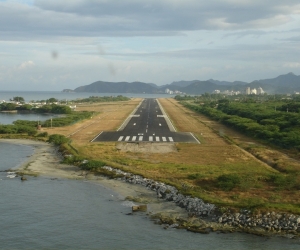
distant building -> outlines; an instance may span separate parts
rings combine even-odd
[[[250,95],[251,94],[251,90],[250,87],[247,87],[246,90],[246,95]]]
[[[174,93],[174,92],[179,94],[183,92],[177,91],[178,90],[173,91],[167,88],[166,90],[165,88],[165,93],[168,94],[173,95]]]
[[[251,94],[257,95],[257,89],[255,88],[251,90]]]
[[[257,89],[257,95],[263,95],[265,93],[263,89],[260,87]]]
[[[259,86],[256,90],[256,88],[252,89],[249,87],[247,87],[246,90],[246,95],[254,94],[255,95],[262,95],[266,92],[260,87]]]

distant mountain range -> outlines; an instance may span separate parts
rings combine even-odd
[[[250,87],[251,89],[261,87],[267,94],[285,94],[289,93],[300,92],[300,77],[292,73],[287,73],[289,74],[281,75],[272,79],[256,80],[250,83],[239,81],[230,82],[226,81],[220,81],[211,79],[204,81],[197,80],[189,81],[177,81],[167,85],[159,86],[153,83],[135,82],[109,82],[99,81],[83,86],[73,89],[75,90],[67,89],[63,90],[63,92],[78,92],[101,93],[144,93],[148,94],[165,93],[166,88],[172,91],[176,91],[191,95],[197,95],[207,93],[211,93],[216,90],[225,91],[227,90],[232,91],[239,91],[244,94],[246,88]]]

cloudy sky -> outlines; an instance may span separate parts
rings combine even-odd
[[[105,81],[143,81],[160,85],[182,80],[205,80],[209,79],[233,81],[238,80],[249,82],[253,80],[271,78],[291,72],[300,75],[300,0],[146,0],[0,0],[0,90],[61,90],[65,88],[74,88],[100,80]]]

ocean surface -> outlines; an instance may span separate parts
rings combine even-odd
[[[122,93],[84,93],[86,92],[80,93],[70,93],[55,91],[1,91],[0,89],[0,102],[3,100],[8,101],[14,97],[18,96],[24,98],[25,102],[45,100],[49,99],[53,97],[59,100],[68,100],[66,101],[74,100],[82,98],[86,98],[92,96],[115,96],[122,95],[130,98],[130,97],[153,98],[167,98],[172,97],[175,95],[163,94],[144,94]]]
[[[39,120],[40,121],[44,121],[53,118],[57,117],[60,115],[48,114],[36,114],[24,113],[20,113],[0,112],[0,124],[4,125],[13,123],[13,121],[20,120],[36,121],[38,125]]]
[[[150,98],[169,98],[175,95],[161,94],[148,94],[114,93],[68,93],[56,91],[0,91],[0,103],[3,101],[8,101],[14,97],[18,96],[24,98],[25,102],[46,100],[51,98],[55,98],[59,100],[64,100],[70,101],[78,99],[85,98],[92,96],[115,96],[122,95],[131,98],[131,97]],[[4,113],[0,113],[0,124],[12,124],[13,121],[20,120],[42,121],[52,118],[48,115],[38,114]]]
[[[145,213],[130,214],[133,203],[124,201],[124,197],[101,185],[82,180],[54,179],[46,177],[28,177],[28,181],[22,182],[19,177],[9,178],[7,172],[0,172],[0,192],[1,196],[0,203],[0,249],[131,249],[232,249],[273,249],[300,249],[300,240],[277,237],[269,238],[237,233],[229,234],[212,233],[207,235],[193,233],[177,229],[164,229],[163,226],[154,224]],[[29,156],[34,152],[33,147],[0,142],[0,171],[17,168]]]
[[[277,237],[268,238],[239,233],[229,234],[222,234],[212,233],[207,235],[191,233],[185,230],[171,229],[165,229],[161,226],[153,223],[145,213],[130,215],[132,203],[124,201],[124,197],[101,185],[81,180],[53,179],[46,177],[28,177],[28,181],[22,182],[19,177],[9,178],[12,174],[4,171],[18,168],[34,151],[33,147],[0,142],[0,249],[118,249],[208,249],[265,249],[300,249],[300,240]],[[43,100],[52,98],[72,100],[76,98],[88,97],[92,93],[80,93],[76,94],[57,92],[0,92],[0,100],[8,100],[15,96],[23,96],[26,101],[33,100]],[[146,98],[171,97],[167,95],[127,95],[131,97],[141,97]],[[4,122],[0,118],[0,123]],[[102,94],[106,96],[110,94]]]

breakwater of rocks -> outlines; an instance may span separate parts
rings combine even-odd
[[[129,183],[143,186],[156,192],[158,198],[173,202],[177,205],[185,209],[191,216],[204,219],[205,221],[201,220],[200,226],[201,228],[196,229],[192,223],[185,227],[192,231],[201,232],[216,231],[220,229],[230,231],[244,231],[252,233],[258,233],[262,235],[271,233],[274,234],[278,233],[283,234],[300,235],[300,216],[291,214],[270,212],[262,214],[254,214],[249,210],[243,209],[238,212],[230,212],[229,210],[222,212],[214,204],[206,203],[201,199],[183,195],[175,187],[140,176],[125,172],[105,165],[103,168],[114,173],[119,177],[116,179]],[[165,218],[159,218],[164,222],[169,223],[171,227],[181,227],[180,220],[169,220]]]

